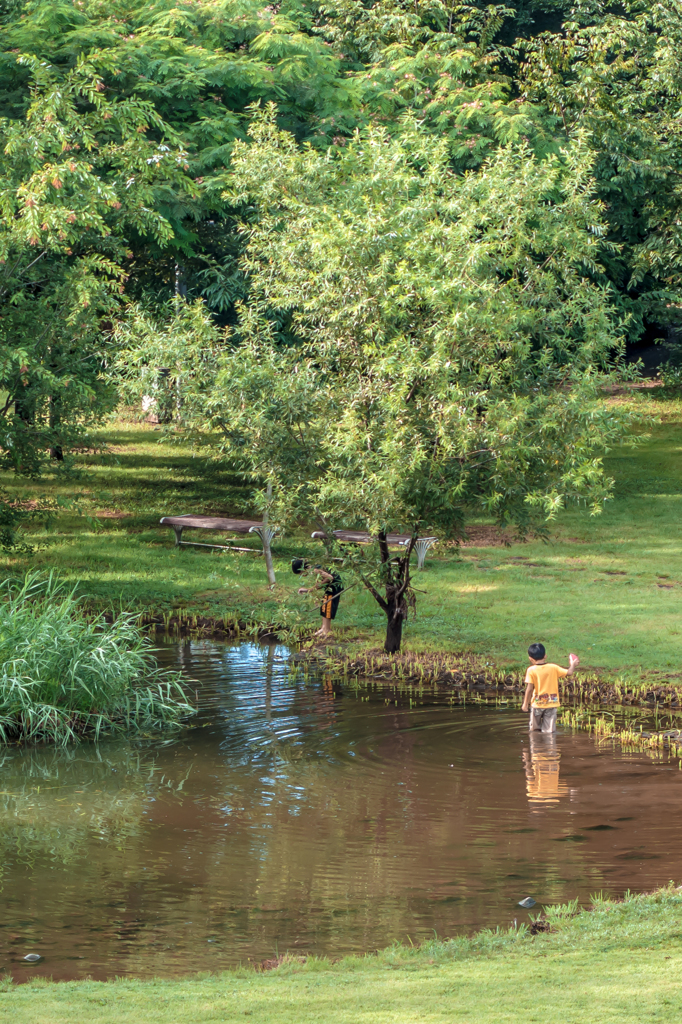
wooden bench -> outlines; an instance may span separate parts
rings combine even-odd
[[[342,530],[333,531],[334,536],[340,543],[365,544],[374,542],[378,539],[366,531]],[[421,570],[424,566],[426,555],[430,547],[439,541],[437,537],[420,537],[415,541],[414,550],[417,555],[417,567]],[[386,537],[388,545],[396,547],[409,545],[412,538],[408,535],[389,533]],[[322,531],[314,531],[311,535],[313,539],[324,539],[325,535]]]
[[[197,546],[205,548],[220,550],[233,550],[258,554],[263,553],[254,548],[238,547],[229,543],[224,545],[185,541],[181,540],[184,529],[201,529],[240,534],[257,534],[260,538],[264,548],[270,545],[272,539],[278,531],[277,527],[264,526],[262,522],[250,520],[243,520],[201,515],[186,514],[179,516],[162,517],[159,524],[171,527],[175,532],[176,546]]]

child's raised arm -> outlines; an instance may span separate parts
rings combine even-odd
[[[574,674],[580,663],[578,656],[570,652],[569,657],[569,665],[568,674],[570,675]]]

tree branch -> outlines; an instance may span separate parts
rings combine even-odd
[[[365,586],[373,596],[384,612],[388,613],[388,605],[371,583],[360,573],[360,578]]]
[[[417,537],[415,533],[412,536],[404,557],[404,577],[402,582],[396,592],[396,597],[397,601],[400,601],[408,588],[410,584],[410,559]]]

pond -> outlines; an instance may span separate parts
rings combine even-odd
[[[678,763],[598,748],[587,734],[560,733],[555,742],[540,737],[531,747],[524,717],[514,708],[451,705],[446,694],[396,702],[392,692],[292,677],[286,648],[186,642],[163,651],[163,662],[180,665],[193,681],[202,709],[200,719],[173,739],[113,740],[65,751],[10,748],[1,753],[0,831],[2,882],[0,969],[21,980],[36,974],[56,978],[169,975],[257,962],[287,950],[335,956],[438,935],[444,937],[528,919],[517,901],[531,894],[541,904],[651,888],[682,876],[682,774]],[[35,967],[23,963],[23,956],[35,952],[44,957]]]

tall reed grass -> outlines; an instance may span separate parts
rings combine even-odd
[[[135,616],[123,613],[110,625],[101,618],[88,619],[81,610],[75,591],[54,576],[33,572],[20,581],[6,580],[0,584],[0,742],[22,741],[68,743],[84,737],[97,738],[104,733],[173,727],[194,711],[185,694],[178,674],[159,670],[152,653],[152,642],[141,632]]]

